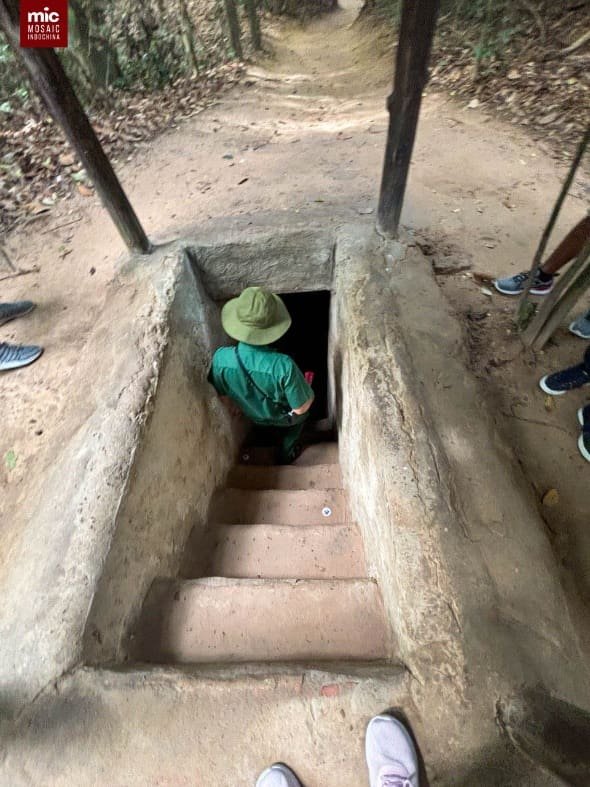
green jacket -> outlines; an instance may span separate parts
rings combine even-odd
[[[273,426],[290,426],[305,416],[287,416],[288,411],[300,407],[314,395],[312,389],[295,363],[289,356],[278,352],[271,346],[255,346],[240,342],[238,346],[241,361],[255,384],[250,381],[240,366],[235,347],[226,347],[218,349],[214,354],[208,377],[209,381],[220,395],[229,396],[249,419],[258,424]]]

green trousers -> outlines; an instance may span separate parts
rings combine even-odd
[[[301,435],[308,417],[308,413],[301,416],[295,416],[296,422],[287,426],[279,425],[268,425],[254,424],[255,432],[253,438],[257,443],[260,438],[264,444],[271,443],[278,446],[279,452],[278,460],[282,463],[287,463],[291,461],[295,458],[297,444],[300,442]]]

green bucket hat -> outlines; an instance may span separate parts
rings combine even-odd
[[[252,345],[265,345],[273,343],[286,333],[291,325],[291,318],[285,305],[280,297],[260,287],[249,287],[243,291],[239,297],[231,300],[223,306],[221,316],[223,328],[230,337]]]

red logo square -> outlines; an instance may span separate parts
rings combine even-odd
[[[62,48],[68,46],[68,0],[20,0],[20,46],[28,48]]]

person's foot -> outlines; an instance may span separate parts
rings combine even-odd
[[[590,311],[589,311],[570,324],[569,329],[572,334],[584,339],[590,339]]]
[[[370,787],[419,787],[418,762],[417,754],[411,737],[407,729],[400,721],[389,715],[378,715],[371,720],[367,728],[365,745]]]
[[[277,454],[276,463],[279,465],[289,465],[294,463],[301,455],[304,449],[303,445],[300,443],[296,443],[292,448],[289,453],[285,453],[282,449],[277,450]]]
[[[498,292],[507,295],[519,295],[523,293],[527,285],[530,272],[527,271],[519,273],[513,276],[498,279],[493,282],[494,286]],[[545,274],[541,269],[537,269],[530,292],[533,295],[546,295],[551,291],[554,285],[554,276],[550,274]]]
[[[581,387],[590,383],[590,374],[587,370],[585,362],[543,377],[539,382],[540,388],[546,393],[554,396],[561,395],[571,390]]]
[[[20,302],[6,303],[0,303],[0,325],[1,325],[9,321],[25,315],[32,311],[35,307],[34,303],[30,301],[18,301]]]
[[[29,346],[15,345],[4,343],[0,343],[0,371],[10,370],[29,365],[38,359],[43,352],[43,348],[38,346]]]
[[[578,418],[579,422],[582,427],[582,432],[579,437],[578,441],[578,445],[580,452],[585,459],[590,463],[590,404],[583,407],[578,410]]]
[[[302,787],[302,784],[292,770],[282,763],[275,763],[261,774],[256,783],[256,787]]]

